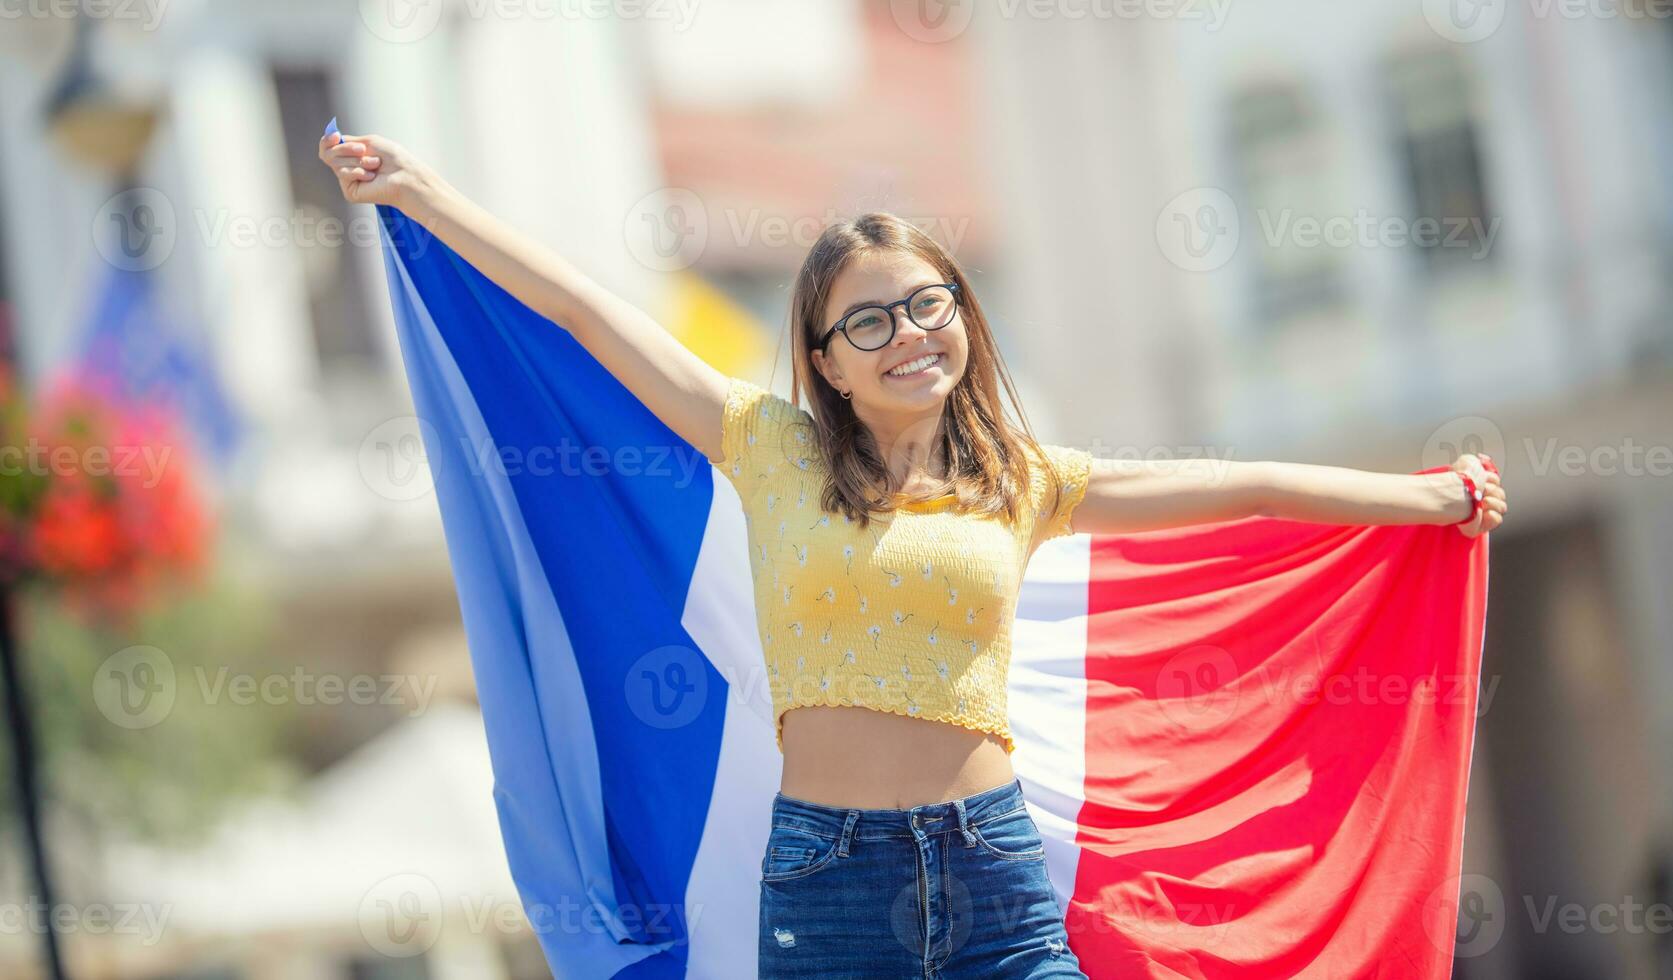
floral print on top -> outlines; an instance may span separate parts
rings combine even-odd
[[[905,504],[892,514],[875,513],[867,530],[845,515],[821,512],[819,504],[826,476],[808,412],[751,382],[732,377],[724,407],[721,470],[741,498],[746,521],[758,628],[774,705],[775,737],[782,753],[782,714],[793,707],[812,705],[859,706],[954,724],[1000,736],[1008,753],[1015,747],[1006,716],[1011,627],[1024,568],[1038,543],[1069,533],[1072,512],[1084,496],[1092,459],[1084,450],[1045,444],[1041,447],[1064,483],[1058,507],[1049,515],[1051,474],[1035,464],[1023,517],[1012,525],[1001,515],[958,513],[952,496]]]

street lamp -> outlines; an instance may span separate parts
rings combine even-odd
[[[89,166],[125,181],[131,175],[152,136],[159,114],[155,101],[127,93],[102,69],[92,54],[93,22],[83,14],[76,18],[71,51],[43,109],[48,127],[54,139],[70,154]]]

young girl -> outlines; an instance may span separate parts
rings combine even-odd
[[[348,201],[398,207],[533,310],[562,325],[672,430],[704,454],[735,487],[745,512],[757,617],[784,766],[761,866],[759,969],[762,976],[1083,977],[1047,875],[1044,847],[1011,767],[1006,698],[1011,629],[1022,572],[1040,543],[1063,534],[1128,532],[1259,515],[1350,525],[1455,523],[1469,537],[1499,527],[1508,508],[1497,474],[1474,455],[1461,455],[1445,478],[1271,462],[1155,463],[1127,469],[1059,445],[1043,445],[1001,410],[1000,388],[1019,403],[977,298],[956,262],[928,236],[890,214],[870,214],[825,229],[799,271],[791,299],[794,381],[791,401],[711,368],[644,314],[469,201],[398,144],[381,136],[331,136],[319,144]]]

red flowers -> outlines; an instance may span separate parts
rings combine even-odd
[[[46,396],[37,417],[31,419],[14,383],[0,365],[0,573],[8,581],[33,578],[60,587],[72,604],[92,613],[124,617],[135,611],[147,596],[173,578],[192,578],[201,570],[212,529],[208,512],[197,492],[188,448],[169,417],[141,406],[116,406],[85,386],[64,382]]]

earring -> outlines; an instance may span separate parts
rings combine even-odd
[[[851,400],[852,396],[851,391],[845,391],[840,393],[844,399]]]

